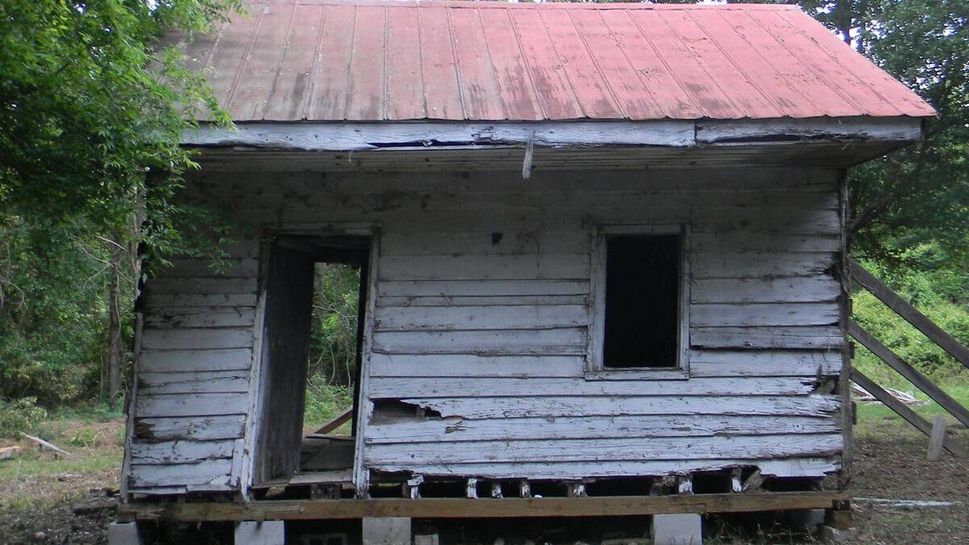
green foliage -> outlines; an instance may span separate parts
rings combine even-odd
[[[27,432],[31,431],[47,418],[47,413],[43,408],[36,406],[36,398],[21,398],[16,400],[6,401],[0,398],[0,437],[16,437],[21,432]]]
[[[304,416],[304,426],[312,428],[318,427],[346,411],[353,405],[352,397],[354,389],[344,386],[327,384],[319,374],[311,377],[307,383]]]
[[[318,263],[316,267],[309,363],[309,374],[333,385],[352,385],[355,379],[354,372],[357,352],[358,308],[360,269],[347,265]]]

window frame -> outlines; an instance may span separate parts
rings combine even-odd
[[[690,340],[690,282],[691,274],[689,254],[690,242],[690,230],[687,224],[639,225],[612,225],[604,224],[595,227],[592,239],[590,285],[590,302],[591,316],[588,341],[586,380],[624,380],[633,379],[668,380],[681,380],[689,378]],[[636,367],[612,368],[604,366],[605,307],[606,300],[607,243],[610,238],[644,235],[680,235],[679,291],[677,308],[679,323],[677,331],[677,360],[675,365],[670,367]]]

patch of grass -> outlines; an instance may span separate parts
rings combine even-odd
[[[304,417],[304,428],[308,430],[315,430],[353,406],[353,389],[345,386],[328,385],[319,377],[311,377],[307,384]],[[336,430],[333,434],[350,435],[349,422]]]

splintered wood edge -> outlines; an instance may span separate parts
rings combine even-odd
[[[476,499],[451,498],[425,499],[307,500],[258,501],[243,504],[206,502],[188,503],[128,503],[119,506],[118,519],[122,521],[169,521],[192,522],[215,521],[349,519],[371,517],[452,518],[563,517],[616,516],[667,514],[749,512],[823,508],[832,509],[837,502],[849,501],[850,495],[846,492],[777,492],[746,494],[708,494],[669,496],[627,496],[605,497]]]

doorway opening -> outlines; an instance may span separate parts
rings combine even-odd
[[[256,443],[254,453],[253,486],[257,488],[289,483],[348,485],[352,480],[361,367],[371,240],[365,236],[279,236],[270,245],[269,262],[264,276],[265,304],[259,385],[260,397],[258,417],[255,421]]]

